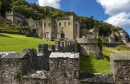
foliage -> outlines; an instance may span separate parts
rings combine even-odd
[[[90,52],[89,55],[91,60],[94,59],[92,60],[96,59],[96,57],[95,52]]]
[[[4,22],[0,21],[0,32],[9,33],[15,33],[19,34],[20,32],[19,28],[14,25],[13,25],[9,22]]]
[[[99,36],[97,40],[98,42],[98,44],[97,44],[101,52],[102,52],[102,48],[103,48],[102,44],[103,44],[101,37]]]

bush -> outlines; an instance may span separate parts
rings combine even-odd
[[[98,46],[101,52],[102,52],[102,47],[103,49],[102,43],[103,45],[101,37],[99,36],[97,40],[98,42]]]
[[[95,52],[90,52],[89,55],[91,60],[96,59],[96,55]]]

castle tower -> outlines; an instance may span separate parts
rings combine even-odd
[[[12,21],[13,22],[14,22],[14,18],[15,12],[13,11],[9,11],[5,13],[6,18]]]

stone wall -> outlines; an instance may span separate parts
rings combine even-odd
[[[113,84],[113,80],[111,75],[109,74],[93,73],[80,73],[80,84]]]
[[[125,45],[127,44],[120,42],[118,42],[114,43],[116,42],[111,43],[103,42],[103,46],[111,47],[115,47],[119,45]]]
[[[111,73],[113,77],[115,84],[129,84],[130,82],[130,53],[112,53],[110,57],[110,63],[111,69]]]
[[[81,54],[87,56],[89,56],[90,51],[91,52],[95,52],[96,56],[96,58],[103,58],[101,54],[100,50],[97,44],[97,39],[95,38],[87,38],[89,37],[85,38],[85,36],[82,36],[82,38],[78,38],[77,41],[79,45],[78,48],[80,49],[78,49],[80,53]]]
[[[79,84],[79,75],[80,65],[80,61],[79,54],[77,53],[65,53],[54,52],[53,54],[52,52],[49,58],[51,59],[49,59],[50,65],[49,63],[50,67],[50,71],[49,74],[50,76],[51,84]]]

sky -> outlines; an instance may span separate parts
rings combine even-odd
[[[28,1],[30,3],[35,3],[41,6],[50,6],[55,8],[60,9],[64,11],[75,12],[77,15],[82,16],[89,17],[94,16],[94,19],[112,24],[113,25],[116,27],[118,26],[126,30],[129,34],[130,36],[130,0],[25,0]]]

